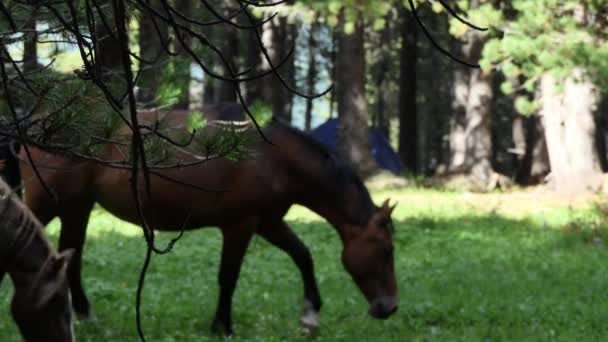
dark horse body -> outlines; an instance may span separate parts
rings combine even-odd
[[[194,166],[164,169],[150,175],[150,196],[145,192],[142,179],[140,196],[145,219],[153,229],[173,231],[211,226],[219,226],[223,235],[223,247],[219,277],[220,295],[212,329],[230,334],[232,332],[230,314],[231,300],[243,258],[252,235],[256,233],[290,255],[302,273],[305,293],[305,311],[302,317],[303,323],[315,326],[321,303],[309,251],[282,219],[292,204],[297,203],[312,209],[335,226],[344,244],[343,263],[370,303],[370,315],[384,319],[395,311],[398,303],[392,256],[392,237],[389,228],[391,210],[386,203],[381,207],[375,207],[365,187],[352,170],[307,136],[283,124],[273,122],[263,132],[273,144],[263,141],[254,129],[242,133],[257,137],[251,145],[253,155],[240,161],[217,159]],[[75,259],[68,271],[74,308],[78,314],[89,314],[89,304],[83,291],[80,279],[81,256],[89,214],[96,201],[113,214],[130,222],[138,222],[129,184],[131,170],[105,167],[90,161],[80,161],[31,149],[33,159],[46,183],[56,195],[57,201],[53,200],[35,176],[22,150],[22,173],[25,183],[26,203],[44,224],[58,216],[62,221],[60,249],[72,248],[76,250]],[[242,124],[245,119],[238,104],[204,108],[205,117],[212,123]],[[183,127],[187,114],[182,111],[163,114],[164,122],[173,122],[176,127]],[[121,160],[126,152],[115,146],[109,146],[104,156],[105,160]],[[193,156],[185,154],[181,157],[188,161],[196,160]],[[142,114],[143,120],[158,114]],[[222,190],[227,191],[205,191],[200,188]]]
[[[24,206],[6,183],[0,179],[0,282],[6,272],[10,274],[15,290],[11,306],[12,315],[26,341],[69,342],[73,340],[70,300],[66,272],[67,266],[71,255],[71,251],[58,254],[52,250],[44,236],[42,226],[29,210]]]

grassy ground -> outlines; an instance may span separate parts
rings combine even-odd
[[[315,339],[321,341],[475,341],[479,340],[540,341],[605,340],[608,336],[608,274],[605,270],[608,240],[602,216],[583,199],[566,200],[540,193],[521,193],[480,195],[413,190],[398,192],[378,192],[373,195],[378,203],[387,195],[401,202],[394,215],[396,230],[396,268],[400,289],[401,301],[398,313],[388,321],[376,321],[366,315],[367,305],[340,263],[340,242],[335,233],[324,221],[302,208],[293,208],[287,219],[310,248],[316,263],[316,271],[324,303],[321,327]],[[195,341],[218,340],[208,333],[217,298],[216,276],[221,245],[219,230],[207,229],[186,234],[170,255],[155,258],[147,278],[143,310],[144,328],[150,341]],[[143,259],[144,243],[139,230],[97,210],[90,222],[84,265],[85,284],[95,312],[95,319],[76,323],[78,341],[136,341],[134,318],[134,296],[137,276]],[[299,328],[298,320],[302,289],[299,274],[286,256],[257,237],[250,247],[234,299],[233,318],[237,341],[287,341],[312,339]],[[0,341],[20,341],[8,313],[11,285],[6,280],[0,289]],[[57,240],[57,222],[49,230],[52,239]],[[161,240],[168,241],[172,234],[159,234]]]

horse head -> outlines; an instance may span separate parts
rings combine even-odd
[[[391,215],[396,205],[390,206],[388,198],[381,207],[376,207],[373,213],[367,222],[361,226],[354,226],[347,229],[349,233],[345,236],[342,260],[345,268],[350,274],[370,304],[369,313],[374,318],[386,319],[398,309],[398,291],[394,271],[393,240],[393,228]]]
[[[67,267],[74,251],[69,250],[58,254],[51,254],[40,271],[34,276],[28,286],[15,286],[15,292],[11,306],[12,315],[22,335],[26,341],[72,342],[74,339],[72,330],[71,303],[66,273]]]

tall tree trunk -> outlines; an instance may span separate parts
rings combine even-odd
[[[280,17],[274,19],[271,23],[270,40],[272,48],[272,62],[274,66],[278,66],[286,57],[287,53],[294,43],[293,26],[287,22],[287,17]],[[272,105],[273,116],[280,119],[285,122],[291,123],[291,115],[292,97],[290,93],[276,76],[272,75],[269,81],[269,88],[266,88],[271,92],[265,96]],[[277,71],[289,85],[293,85],[294,71],[293,56]]]
[[[364,42],[364,22],[360,12],[352,34],[344,33],[344,19],[340,19],[342,30],[339,35],[338,40],[337,71],[337,99],[339,120],[338,139],[338,149],[342,156],[351,163],[360,176],[366,177],[372,174],[377,168],[371,153],[368,130],[369,120],[365,95],[365,65]]]
[[[338,33],[335,28],[331,30],[331,47],[330,56],[331,70],[330,72],[331,84],[337,84],[337,60],[338,38]],[[330,93],[329,104],[329,118],[332,119],[335,111],[336,95],[336,87],[333,87]]]
[[[309,55],[308,67],[307,76],[307,90],[309,94],[315,93],[315,88],[317,73],[316,65],[317,63],[316,55],[317,53],[315,36],[317,31],[317,26],[316,19],[310,26],[308,41]],[[312,115],[313,99],[306,99],[305,118],[305,130],[308,131],[311,129]]]
[[[454,93],[452,107],[452,115],[450,134],[450,152],[451,158],[448,169],[451,174],[462,174],[469,178],[474,188],[485,189],[493,172],[491,161],[492,155],[491,122],[491,109],[493,93],[492,88],[492,74],[485,74],[479,69],[473,69],[463,65],[456,65],[454,76]],[[483,35],[470,29],[465,36],[466,43],[456,42],[456,55],[463,56],[466,60],[473,61],[479,60],[484,41]]]
[[[606,136],[608,133],[608,94],[604,93],[600,95],[600,98],[597,111],[595,112],[596,132],[596,144],[598,151],[600,163],[601,167],[604,172],[608,171],[608,145],[607,147],[608,140]]]
[[[399,106],[399,155],[407,171],[416,174],[418,171],[418,127],[416,94],[417,96],[417,56],[418,26],[410,12],[404,8],[400,9],[401,25],[401,36],[402,42],[400,54],[400,83]]]
[[[140,63],[140,70],[138,84],[138,101],[142,103],[144,107],[152,107],[158,105],[156,102],[159,88],[168,59],[163,44],[168,44],[168,26],[163,20],[156,20],[156,28],[151,16],[144,16],[140,18],[139,29],[139,39],[140,53],[143,59],[147,61],[154,62],[154,64],[148,64]],[[158,11],[162,11],[157,1],[151,3]]]
[[[259,45],[255,33],[251,30],[245,30],[243,39],[247,43],[242,45],[246,47],[246,67],[257,71],[260,67],[261,63]],[[262,94],[261,83],[267,80],[267,77],[262,80],[253,80],[245,83],[245,98],[248,103],[251,103],[262,100]]]
[[[388,114],[386,109],[387,105],[388,87],[388,83],[387,79],[388,73],[391,67],[391,32],[392,28],[390,23],[392,22],[390,12],[386,17],[386,23],[384,28],[381,33],[380,40],[380,45],[378,48],[380,55],[380,59],[377,64],[376,69],[375,81],[376,85],[376,112],[374,116],[374,125],[387,141],[390,141],[390,126]]]
[[[593,114],[598,101],[595,87],[588,81],[575,82],[582,72],[579,70],[564,82],[560,82],[563,86],[563,94],[557,88],[555,80],[551,75],[547,74],[541,78],[541,99],[542,103],[541,114],[545,127],[545,133],[551,168],[551,181],[557,191],[568,193],[598,190],[602,180],[600,164],[594,138],[596,129]]]
[[[282,65],[277,71],[287,83],[293,86],[295,77],[295,68],[293,54],[288,60],[281,64],[295,43],[295,37],[296,33],[294,24],[288,23],[287,17],[281,16],[277,16],[271,21],[262,26],[262,41],[271,62],[273,66]],[[273,116],[287,123],[291,123],[292,95],[273,72],[266,77],[258,80],[248,86],[249,98],[259,98],[266,104],[271,105]],[[262,72],[270,70],[270,66],[266,58],[262,53],[259,46],[255,46],[253,50],[258,52],[260,64],[259,68]],[[256,60],[255,56],[250,55],[255,52],[250,52],[249,58],[252,62]],[[250,43],[250,51],[252,50],[253,45]]]
[[[239,43],[238,29],[229,25],[225,25],[224,36],[224,41],[221,52],[225,60],[227,61],[234,72],[238,72],[238,67],[236,61],[239,51],[238,47]],[[235,83],[217,80],[219,84],[216,96],[217,96],[217,102],[234,102],[237,98],[236,94]],[[228,8],[223,12],[226,17],[235,11],[235,9]],[[225,66],[222,66],[222,70],[224,70]]]
[[[516,182],[523,185],[531,185],[540,183],[550,171],[548,155],[544,133],[543,123],[539,116],[524,117],[519,115],[514,119],[513,126],[513,140],[515,145],[516,163],[515,173],[514,177]]]
[[[176,41],[175,51],[180,55],[175,57],[172,60],[174,64],[174,77],[173,81],[176,82],[180,90],[180,92],[178,100],[174,107],[177,109],[188,109],[190,100],[190,88],[191,74],[190,70],[191,58],[186,49],[180,43]],[[175,10],[188,16],[193,10],[193,2],[189,0],[176,0]],[[187,47],[191,48],[191,36],[182,32],[181,32],[184,42]],[[176,19],[179,20],[181,25],[190,26],[188,21]]]
[[[32,14],[32,18],[25,24],[25,29],[29,30],[25,33],[24,48],[24,71],[27,73],[34,71],[38,65],[37,42],[36,19]]]
[[[97,59],[95,64],[96,70],[96,74],[103,79],[108,81],[112,81],[116,80],[117,85],[121,88],[126,86],[123,81],[123,77],[113,77],[112,75],[116,72],[121,73],[123,69],[120,69],[122,65],[120,46],[115,37],[117,37],[117,31],[109,32],[105,25],[98,23],[96,29],[96,33],[98,44],[96,54]],[[116,96],[125,92],[125,88],[119,89],[113,94]],[[112,28],[112,23],[108,23],[109,28]]]

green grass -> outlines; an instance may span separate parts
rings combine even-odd
[[[310,248],[324,302],[320,329],[314,339],[320,341],[577,341],[605,340],[608,335],[608,274],[605,270],[608,239],[591,244],[592,226],[605,231],[600,214],[584,203],[568,209],[568,202],[553,200],[547,196],[508,194],[475,195],[463,193],[410,190],[375,193],[376,202],[389,195],[401,201],[395,213],[396,270],[400,289],[400,309],[390,320],[375,321],[366,314],[367,304],[340,263],[340,242],[335,232],[323,221],[303,208],[296,207],[288,214],[288,221]],[[206,229],[186,234],[169,256],[155,256],[147,278],[143,307],[144,329],[150,341],[194,341],[219,340],[208,332],[218,293],[216,277],[222,239],[218,230]],[[144,255],[144,242],[138,229],[122,222],[99,210],[94,212],[89,227],[84,266],[85,287],[94,307],[95,319],[76,323],[77,341],[137,341],[134,319],[134,297],[138,274]],[[288,257],[256,237],[250,246],[234,298],[233,315],[236,341],[306,341],[312,339],[298,325],[302,293],[301,277]],[[0,289],[0,341],[20,341],[8,313],[12,287],[6,280]],[[48,231],[53,241],[57,239],[58,225],[56,221]],[[574,221],[582,228],[568,231],[562,227]],[[175,234],[158,234],[159,240],[167,241]]]

